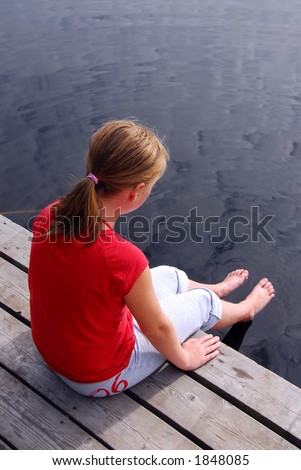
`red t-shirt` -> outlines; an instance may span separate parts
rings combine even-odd
[[[34,221],[29,271],[30,304],[33,339],[39,352],[51,369],[69,379],[83,383],[93,383],[111,378],[127,366],[135,343],[132,315],[123,300],[148,264],[146,257],[138,248],[112,230],[103,230],[97,240],[89,246],[77,240],[66,242],[61,234],[54,241],[42,237],[49,226],[51,204],[49,204]]]

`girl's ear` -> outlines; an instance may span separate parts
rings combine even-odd
[[[140,191],[145,188],[146,184],[142,182],[143,183],[140,183],[131,189],[130,192],[129,197],[131,201],[132,201],[136,199]]]

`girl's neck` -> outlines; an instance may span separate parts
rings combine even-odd
[[[120,191],[118,193],[108,196],[102,195],[100,201],[100,207],[101,211],[102,219],[105,219],[113,228],[115,223],[121,214],[127,214],[139,208],[144,202],[148,197],[151,191],[152,186],[150,185],[146,186],[144,183],[140,183],[133,188]]]
[[[103,197],[101,200],[100,204],[101,218],[109,224],[111,228],[114,228],[114,226],[117,220],[121,214],[121,209],[120,202],[113,196],[109,197]],[[105,228],[108,229],[107,225]]]
[[[103,206],[102,206],[100,210],[101,210],[101,216],[102,220],[108,224],[105,228],[106,229],[110,227],[111,228],[113,229],[115,224],[117,220],[120,215],[120,210],[116,209],[113,211],[108,210],[108,208]]]

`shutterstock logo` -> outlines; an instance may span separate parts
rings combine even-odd
[[[133,216],[122,216],[120,219],[120,227],[127,225],[128,239],[136,244],[148,242],[155,243],[160,243],[162,242],[178,244],[189,238],[192,242],[199,243],[208,242],[208,238],[211,243],[221,243],[227,240],[236,243],[242,243],[249,242],[256,243],[263,241],[271,243],[275,241],[268,230],[268,226],[275,216],[271,215],[260,216],[260,211],[259,206],[252,206],[250,210],[250,216],[240,215],[235,215],[228,220],[226,224],[222,221],[220,216],[213,215],[205,217],[199,214],[196,207],[190,209],[187,216],[174,215],[169,217],[163,215],[159,215],[150,221],[147,217],[135,215]]]
[[[197,207],[190,209],[187,216],[179,215],[166,216],[160,214],[151,220],[144,216],[134,215],[124,215],[119,218],[119,231],[127,234],[126,239],[138,245],[148,242],[154,244],[166,243],[179,244],[188,239],[195,243],[222,243],[226,241],[239,244],[248,242],[257,243],[261,241],[271,243],[275,241],[269,231],[269,225],[275,216],[271,215],[260,216],[260,206],[252,206],[248,217],[244,215],[234,215],[225,222],[220,216],[212,215],[205,217],[198,213]],[[60,236],[66,244],[75,241],[81,242],[93,240],[94,234],[90,238],[88,233],[74,235],[73,227],[80,227],[82,221],[76,216],[71,219],[64,217],[63,231]],[[35,220],[37,233],[32,241],[36,243],[44,243],[47,239],[47,221],[45,217],[40,216]],[[110,242],[112,237],[115,237],[114,232],[107,232],[106,242]],[[57,243],[57,234],[50,238],[50,243]],[[109,223],[114,221],[104,215],[105,220]],[[62,223],[59,228],[62,229]],[[100,223],[99,219],[96,223]]]

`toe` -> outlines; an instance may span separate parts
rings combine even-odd
[[[258,284],[262,287],[265,287],[268,282],[269,282],[267,278],[264,278],[260,280]]]
[[[236,269],[238,270],[234,270],[231,274],[233,275],[240,276],[244,274],[245,272],[245,270],[243,269]]]

